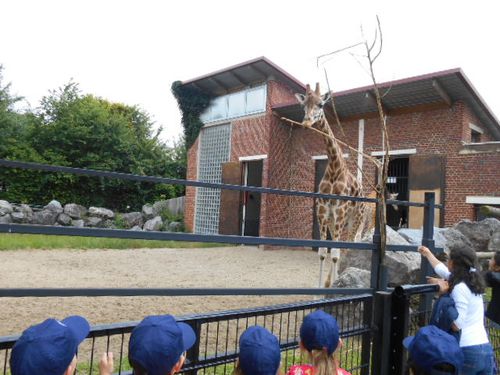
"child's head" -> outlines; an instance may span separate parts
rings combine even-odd
[[[333,354],[339,345],[340,340],[338,324],[335,318],[321,310],[318,310],[305,317],[300,330],[301,347],[305,349],[311,356],[313,366],[315,367],[317,375],[330,374],[336,370]]]
[[[463,246],[454,248],[450,251],[449,258],[448,267],[452,273],[449,280],[450,290],[451,292],[456,284],[464,282],[474,294],[484,294],[485,286],[483,278],[479,273],[477,256],[474,250],[470,246],[464,245]]]
[[[149,375],[165,375],[172,374],[179,371],[183,364],[185,359],[184,353],[196,342],[196,337],[192,328],[185,323],[177,322],[173,316],[169,315],[163,315],[161,316],[148,316],[136,326],[132,332],[129,343],[129,361],[134,370],[135,374],[147,373]]]
[[[88,335],[90,328],[88,323],[85,318],[78,316],[71,316],[61,321],[53,319],[48,319],[37,325],[32,326],[24,331],[13,347],[10,362],[11,371],[12,375],[34,375],[73,374],[76,367],[76,354],[78,346]]]
[[[464,359],[463,354],[456,338],[433,325],[421,327],[415,336],[408,337],[403,340],[403,344],[408,350],[410,357],[410,365],[414,375],[441,374],[459,374],[462,368]]]
[[[496,272],[500,272],[500,251],[496,251],[491,259],[490,258],[489,265],[489,270]]]
[[[238,361],[235,372],[244,375],[275,375],[279,372],[281,358],[280,351],[280,346],[277,338],[271,332],[264,328],[259,326],[251,326],[240,336],[240,349]]]

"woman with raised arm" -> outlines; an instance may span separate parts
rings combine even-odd
[[[420,246],[418,250],[430,263],[436,273],[441,279],[429,278],[429,283],[438,284],[441,292],[449,292],[455,303],[458,313],[458,317],[453,323],[461,332],[459,344],[464,355],[463,375],[493,375],[494,361],[493,349],[489,342],[487,333],[484,324],[484,313],[483,294],[485,290],[484,281],[477,269],[477,258],[475,252],[469,247],[454,248],[450,252],[447,266],[440,262],[426,246]]]

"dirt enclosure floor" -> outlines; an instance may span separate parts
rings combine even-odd
[[[107,288],[115,287],[196,288],[270,288],[317,287],[319,271],[319,263],[317,254],[310,250],[261,250],[254,246],[193,249],[88,250],[21,250],[0,252],[0,288],[84,287]],[[50,317],[61,318],[76,314],[85,316],[91,325],[140,320],[147,315],[168,313],[178,315],[218,311],[312,299],[311,296],[225,296],[221,297],[93,297],[39,298],[0,298],[0,336],[20,333],[27,327]]]

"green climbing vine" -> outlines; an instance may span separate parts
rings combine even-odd
[[[200,116],[203,112],[210,104],[212,97],[204,92],[195,88],[183,86],[181,81],[176,81],[172,83],[171,90],[177,101],[182,114],[182,122],[184,130],[184,136],[186,145],[186,149],[189,149],[196,139],[203,125]]]

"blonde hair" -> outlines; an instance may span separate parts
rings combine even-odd
[[[244,375],[244,374],[241,368],[239,358],[236,362],[234,369],[232,373],[232,375]]]
[[[315,375],[329,375],[336,374],[337,370],[337,366],[335,358],[333,353],[329,355],[326,349],[320,350],[314,349],[308,352],[311,358],[312,364],[315,370]]]

